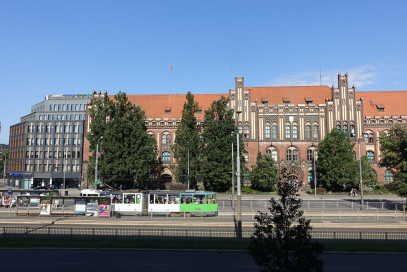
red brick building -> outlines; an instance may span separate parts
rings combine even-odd
[[[380,156],[380,151],[378,142],[379,132],[384,131],[397,124],[407,124],[407,110],[405,106],[407,99],[407,91],[356,92],[355,86],[349,87],[348,74],[344,75],[338,74],[338,86],[296,86],[274,87],[245,87],[244,76],[235,78],[234,89],[230,88],[228,92],[219,94],[193,94],[199,105],[199,111],[196,115],[200,123],[204,117],[204,112],[214,100],[218,100],[222,95],[230,99],[229,106],[234,110],[239,130],[243,135],[246,152],[246,163],[249,168],[255,163],[258,151],[271,155],[278,164],[288,166],[290,172],[306,187],[313,182],[313,165],[314,151],[317,147],[319,140],[324,138],[326,134],[334,128],[343,131],[356,143],[361,139],[361,156],[366,154],[377,174],[379,182],[392,181],[392,171],[377,167],[377,162]],[[171,150],[171,146],[174,142],[176,130],[181,118],[186,95],[128,95],[130,101],[134,104],[138,105],[146,112],[148,133],[153,134],[157,140],[159,165],[157,174],[164,182],[168,181],[175,182],[173,170],[176,163]],[[89,144],[85,138],[84,144],[83,173],[86,177],[87,162],[89,157]],[[243,173],[244,183],[250,183],[247,173]],[[97,99],[103,94],[94,92],[92,100]],[[354,149],[356,159],[358,159],[358,143]]]

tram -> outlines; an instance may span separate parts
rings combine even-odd
[[[218,208],[217,204],[216,193],[212,192],[198,191],[172,192],[113,192],[85,189],[80,192],[80,196],[108,196],[111,200],[111,209],[114,213],[138,215],[152,215],[189,216],[214,216],[218,215]]]

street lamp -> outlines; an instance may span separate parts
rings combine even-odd
[[[235,184],[234,171],[234,148],[233,144],[234,146],[233,136],[233,132],[231,133],[232,139],[232,206],[233,210],[235,208],[234,201],[234,191],[235,187],[234,189]]]
[[[190,153],[189,146],[189,142],[187,142],[188,148],[188,178],[187,176],[188,180],[188,189],[190,189]]]
[[[97,142],[96,157],[95,172],[95,183],[94,187],[98,188],[97,187],[97,181],[98,165],[98,148],[99,142],[103,137],[102,135]]]
[[[240,170],[240,159],[239,142],[239,138],[240,134],[239,131],[239,127],[238,125],[237,138],[237,235],[238,239],[242,239],[242,227],[241,208],[241,189]],[[242,111],[237,111],[237,118],[239,121],[239,115]]]
[[[359,187],[360,185],[361,204],[360,210],[361,208],[362,210],[364,206],[363,193],[363,188],[362,171],[362,166],[360,150],[360,143],[361,137],[359,137],[358,140],[358,146],[359,162],[359,168],[360,182]],[[364,135],[364,133],[361,134]]]
[[[316,171],[316,161],[317,151],[313,141],[314,151],[313,149],[314,154],[313,159],[315,160],[313,160],[314,180],[314,192],[315,196],[314,196],[316,199],[317,192],[317,188]]]

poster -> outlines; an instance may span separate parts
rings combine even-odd
[[[109,216],[110,214],[110,205],[108,197],[107,199],[99,199],[99,216]]]

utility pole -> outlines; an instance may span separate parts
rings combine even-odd
[[[240,239],[242,238],[242,227],[241,208],[241,189],[240,170],[240,160],[239,141],[239,137],[240,135],[239,130],[239,126],[237,129],[237,177],[237,238]],[[239,121],[239,115],[242,111],[237,111],[237,118]]]
[[[187,142],[188,148],[188,189],[190,189],[190,153],[189,146],[189,142]]]
[[[234,201],[234,193],[235,187],[234,189],[235,184],[234,169],[234,149],[233,132],[232,134],[232,206],[233,210],[235,208]]]
[[[97,188],[97,183],[98,167],[98,150],[99,142],[103,137],[102,135],[99,140],[97,142],[96,156],[95,171],[95,180],[94,189]]]
[[[361,138],[359,136],[358,141],[358,145],[359,161],[359,166],[360,182],[360,187],[361,201],[361,205],[360,209],[362,210],[364,206],[363,193],[363,188],[362,171],[362,165],[360,151],[360,142]]]

